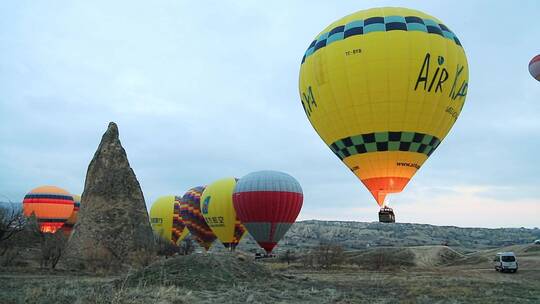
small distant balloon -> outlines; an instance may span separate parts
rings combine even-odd
[[[540,54],[538,55],[537,55],[530,61],[529,66],[529,71],[533,78],[534,78],[539,81],[540,81]]]

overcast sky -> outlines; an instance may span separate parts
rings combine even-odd
[[[148,207],[159,195],[182,194],[189,188],[228,176],[240,177],[252,171],[270,169],[285,171],[297,178],[303,187],[305,200],[299,219],[376,221],[378,207],[371,195],[320,139],[305,116],[298,96],[297,83],[301,57],[311,41],[327,25],[343,16],[362,9],[381,6],[405,6],[423,11],[440,19],[457,34],[467,53],[470,71],[468,96],[462,113],[451,132],[402,193],[389,196],[390,205],[395,208],[398,221],[446,225],[492,227],[540,227],[540,165],[538,159],[540,144],[540,83],[530,76],[527,69],[529,60],[540,51],[540,1],[462,1],[458,5],[453,1],[293,1],[154,1],[0,1],[0,194],[19,203],[29,190],[40,185],[56,185],[75,193],[82,193],[87,167],[110,120],[118,123],[122,143],[142,187]]]

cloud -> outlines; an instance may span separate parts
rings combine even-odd
[[[407,222],[454,226],[499,228],[504,227],[538,227],[539,223],[538,218],[540,214],[540,198],[524,198],[510,199],[495,197],[499,192],[519,192],[519,190],[511,187],[501,188],[483,185],[458,185],[436,188],[420,187],[394,196],[390,204],[395,210],[397,222]],[[378,221],[377,213],[378,209],[375,203],[369,204],[363,203],[357,206],[333,204],[327,207],[318,207],[302,212],[300,218],[304,220],[310,219],[333,220],[366,221]]]

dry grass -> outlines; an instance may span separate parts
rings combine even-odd
[[[266,263],[256,262],[243,255],[223,254],[180,256],[159,261],[141,270],[137,270],[121,277],[93,276],[64,271],[18,272],[14,270],[0,272],[0,304],[23,303],[68,304],[89,303],[161,303],[326,303],[540,303],[540,252],[525,248],[518,248],[524,257],[520,261],[521,269],[515,274],[502,274],[481,265],[473,265],[394,268],[372,271],[353,265],[344,265],[334,270],[303,269],[300,263],[289,266],[278,262]]]

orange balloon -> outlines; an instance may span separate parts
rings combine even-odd
[[[74,200],[72,195],[66,190],[53,186],[41,186],[30,191],[25,197],[23,201],[23,211],[25,216],[35,215],[42,232],[54,233],[63,226],[74,211]]]

